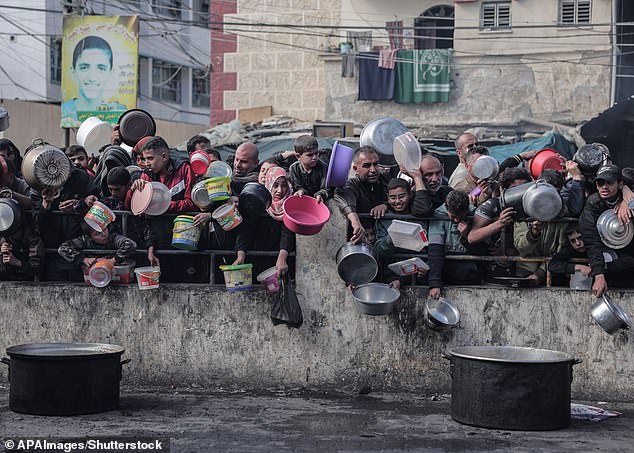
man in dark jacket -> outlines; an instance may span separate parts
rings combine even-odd
[[[552,258],[549,264],[548,268],[553,276],[553,285],[567,285],[569,281],[564,281],[564,277],[568,280],[572,274],[578,272],[586,276],[591,276],[591,268],[586,264],[570,262],[572,259],[587,258],[586,248],[580,230],[578,222],[568,224],[565,231],[566,240],[560,250]]]
[[[622,192],[623,182],[618,166],[611,164],[601,166],[597,172],[595,182],[598,192],[589,196],[579,220],[579,224],[590,262],[591,273],[594,278],[592,289],[593,294],[597,297],[601,297],[608,288],[606,273],[610,276],[611,283],[619,280],[621,272],[634,267],[633,245],[617,250],[608,247],[602,241],[597,228],[597,220],[602,213],[609,209],[614,209],[622,200]]]
[[[443,166],[439,159],[430,154],[426,154],[422,158],[419,171],[412,172],[416,191],[411,210],[413,215],[417,217],[429,217],[433,215],[434,211],[444,203],[447,197],[447,194],[453,190],[449,185],[443,185]]]
[[[352,228],[351,242],[358,243],[365,238],[365,230],[358,214],[368,213],[376,219],[383,217],[388,210],[387,197],[387,185],[390,178],[379,171],[379,160],[377,151],[369,146],[364,146],[355,151],[353,158],[353,169],[356,173],[355,177],[349,179],[345,187],[340,187],[335,190],[335,198],[343,215],[349,220]]]

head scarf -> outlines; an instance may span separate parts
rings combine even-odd
[[[285,197],[281,200],[277,201],[273,199],[271,205],[267,211],[273,218],[279,221],[283,221],[283,202],[291,195],[292,191],[286,170],[280,167],[270,167],[265,174],[265,186],[271,194],[272,198],[274,197],[273,192],[273,186],[278,179],[282,177],[286,178],[288,183],[289,189]]]
[[[145,136],[138,141],[132,149],[133,157],[139,156],[141,155],[143,146],[154,136]]]

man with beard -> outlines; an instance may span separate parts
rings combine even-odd
[[[258,168],[259,162],[259,154],[257,146],[253,143],[247,143],[240,144],[236,150],[233,165],[233,174],[231,182],[231,187],[233,195],[239,195],[246,183],[251,182],[258,182],[258,178],[259,172]]]
[[[602,213],[609,209],[614,209],[622,200],[623,181],[618,166],[611,164],[600,167],[596,174],[595,183],[598,192],[593,194],[588,197],[583,211],[579,220],[579,225],[590,263],[591,273],[594,278],[592,289],[593,294],[597,297],[601,297],[608,288],[606,273],[611,283],[630,287],[631,272],[625,272],[634,267],[633,243],[622,249],[616,250],[608,247],[601,240],[597,227],[597,220]]]
[[[375,219],[383,217],[388,209],[387,198],[387,186],[389,179],[386,175],[382,175],[379,170],[379,160],[377,151],[369,146],[364,146],[355,151],[353,158],[353,166],[356,176],[349,179],[345,187],[338,187],[335,192],[335,198],[343,215],[349,220],[351,229],[350,241],[356,244],[364,240],[365,234],[365,229],[358,215],[368,213]]]
[[[441,206],[447,198],[447,194],[454,189],[446,185],[442,185],[444,172],[442,164],[439,159],[430,154],[426,154],[422,158],[419,171],[412,172],[416,191],[411,210],[413,215],[417,217],[428,217],[432,215],[435,209]]]

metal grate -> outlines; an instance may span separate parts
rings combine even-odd
[[[481,30],[490,30],[511,29],[511,2],[487,2],[482,4],[481,15]]]

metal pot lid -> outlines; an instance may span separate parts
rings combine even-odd
[[[94,343],[31,343],[8,347],[5,352],[10,356],[15,357],[50,358],[58,358],[67,357],[71,358],[93,356],[104,356],[122,354],[126,350],[121,346],[108,344]]]
[[[16,216],[15,212],[20,209],[19,204],[15,200],[11,199],[0,199],[0,232],[5,232],[11,229],[16,221]]]
[[[613,249],[620,249],[625,247],[630,244],[634,235],[634,229],[631,223],[623,225],[618,218],[617,214],[611,209],[608,209],[599,216],[596,227],[602,242],[607,246]]]
[[[537,363],[541,364],[546,363],[575,362],[576,360],[572,355],[563,352],[544,349],[540,349],[525,347],[501,346],[467,346],[463,347],[452,348],[448,351],[450,355],[461,358],[485,361],[511,363]]]
[[[559,193],[555,187],[542,180],[539,180],[525,192],[522,198],[522,205],[525,212],[532,219],[543,221],[550,221],[556,218],[562,210],[563,202]]]
[[[46,144],[44,149],[40,151],[33,161],[33,177],[43,186],[49,188],[59,188],[63,186],[70,176],[71,166],[69,159],[60,149],[47,145]],[[33,149],[28,153],[36,153],[39,149]]]
[[[472,168],[472,172],[474,176],[481,180],[495,179],[499,172],[499,166],[497,161],[494,157],[487,155],[481,155],[473,164]]]
[[[140,139],[147,136],[154,136],[156,132],[156,124],[152,116],[146,111],[139,109],[132,109],[125,112],[120,116],[118,121],[121,138],[124,144],[134,147]]]
[[[361,133],[359,142],[361,146],[370,146],[376,149],[383,164],[390,165],[395,163],[393,152],[394,139],[399,136],[404,134],[409,131],[407,127],[399,121],[394,118],[388,117],[383,117],[371,121],[366,124]]]

